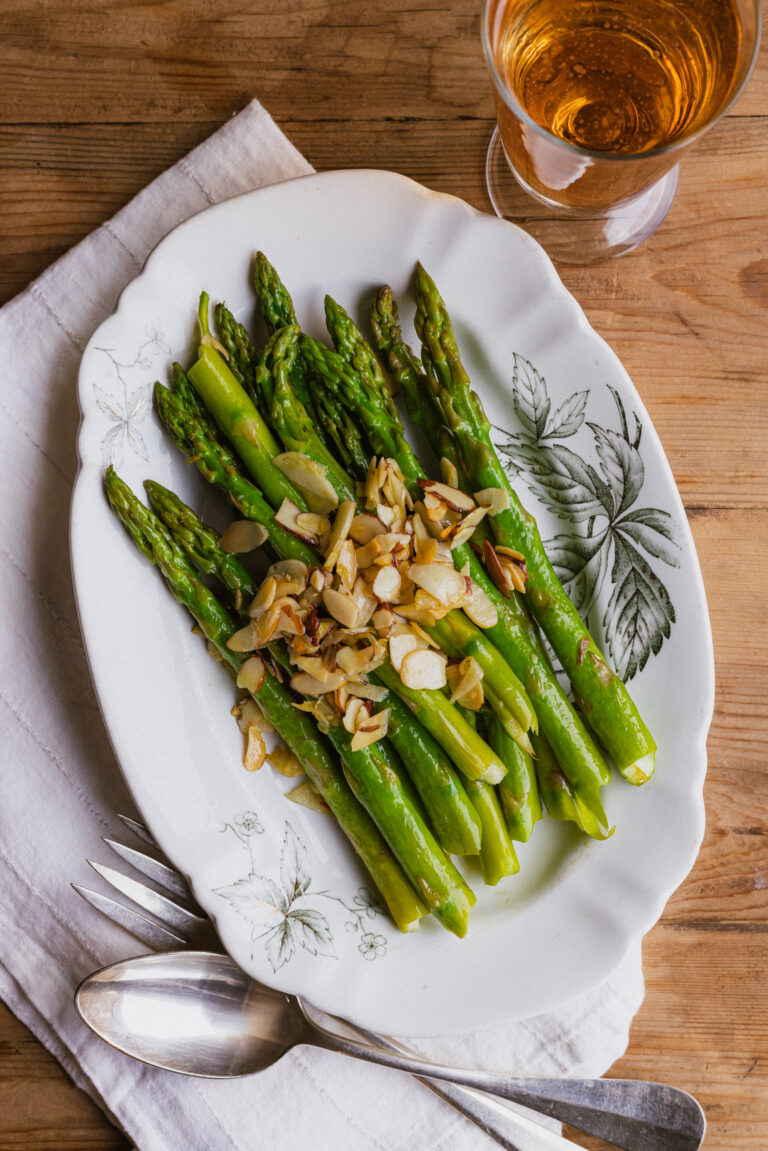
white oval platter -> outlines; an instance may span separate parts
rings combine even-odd
[[[236,962],[266,984],[305,996],[322,1009],[390,1034],[437,1035],[545,1012],[602,981],[653,922],[694,861],[702,836],[705,741],[713,706],[713,656],[706,602],[691,534],[667,460],[640,398],[616,356],[591,327],[540,247],[520,230],[392,173],[362,170],[311,176],[248,194],[205,210],[175,229],[159,245],[85,349],[80,374],[79,474],[72,503],[71,548],[78,607],[97,694],[114,749],[138,806],[159,845],[186,876]],[[256,312],[248,270],[255,250],[265,251],[290,290],[304,329],[323,338],[323,297],[328,291],[365,325],[367,304],[380,284],[391,284],[412,340],[412,277],[417,259],[433,274],[451,313],[465,363],[492,419],[503,456],[589,622],[630,687],[659,745],[655,777],[639,790],[617,777],[603,794],[616,834],[604,843],[584,839],[569,826],[545,819],[520,851],[521,874],[487,889],[469,864],[467,873],[478,895],[467,938],[459,941],[430,920],[416,933],[401,937],[373,901],[371,886],[329,817],[290,804],[283,795],[293,784],[268,767],[249,775],[242,767],[242,738],[231,716],[234,686],[190,629],[189,619],[110,513],[102,489],[102,471],[109,461],[139,494],[147,477],[172,487],[210,521],[223,528],[232,514],[162,434],[151,405],[152,382],[165,379],[172,359],[189,365],[197,342],[196,305],[202,288],[250,324]]]

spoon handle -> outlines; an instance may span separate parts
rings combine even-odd
[[[508,1107],[492,1095],[443,1080],[439,1081],[419,1076],[418,1080],[460,1112],[483,1131],[506,1151],[580,1151],[576,1144]],[[388,1038],[367,1031],[345,1020],[342,1027],[363,1038],[368,1044],[407,1055],[415,1054],[402,1045]],[[302,1000],[301,1008],[305,1016],[313,1010]]]
[[[698,1103],[684,1091],[661,1084],[641,1081],[598,1079],[519,1078],[497,1073],[453,1068],[401,1053],[358,1043],[328,1031],[313,1020],[309,1020],[316,1032],[318,1045],[371,1062],[435,1079],[444,1080],[491,1093],[567,1123],[627,1151],[699,1151],[706,1126],[704,1114]]]

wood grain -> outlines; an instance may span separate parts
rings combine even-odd
[[[737,108],[684,158],[677,198],[665,225],[637,252],[610,265],[559,270],[597,330],[609,340],[632,376],[664,444],[690,519],[709,599],[717,666],[717,702],[709,743],[706,834],[696,865],[644,943],[647,996],[633,1027],[629,1049],[612,1073],[667,1080],[695,1093],[708,1111],[707,1151],[764,1151],[768,1143],[768,728],[768,581],[764,548],[768,537],[768,218],[768,66],[765,51]],[[0,15],[0,228],[5,241],[0,273],[0,304],[122,206],[132,196],[256,95],[316,168],[366,167],[390,168],[487,210],[483,164],[494,109],[479,42],[479,3],[451,0],[437,8],[415,0],[398,0],[386,6],[367,0],[251,0],[151,0],[138,6],[118,0],[2,0]],[[129,1145],[17,1020],[0,1006],[0,1148],[116,1151]]]

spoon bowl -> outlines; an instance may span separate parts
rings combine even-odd
[[[264,987],[249,977],[226,955],[186,951],[149,955],[112,964],[88,976],[76,990],[75,1004],[83,1020],[96,1034],[122,1052],[151,1065],[179,1073],[210,1078],[229,1078],[254,1074],[277,1062],[292,1046],[309,1044],[405,1071],[486,1091],[563,1121],[628,1151],[699,1151],[706,1123],[699,1104],[683,1091],[657,1083],[620,1080],[535,1079],[449,1067],[346,1036],[343,1022],[317,1012],[298,998]]]

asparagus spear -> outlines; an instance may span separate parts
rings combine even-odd
[[[461,938],[466,934],[469,911],[475,900],[458,871],[441,851],[388,759],[384,748],[377,743],[353,752],[350,746],[351,736],[341,725],[330,727],[328,736],[340,757],[351,789],[369,813],[407,874],[441,924]]]
[[[228,366],[209,330],[209,297],[204,291],[200,297],[199,320],[202,335],[198,359],[189,370],[187,374],[206,407],[220,429],[232,444],[248,470],[260,485],[272,506],[277,509],[287,497],[303,510],[308,510],[304,495],[271,462],[281,449],[255,405]]]
[[[499,797],[509,834],[513,840],[525,842],[530,838],[534,825],[542,816],[542,811],[533,759],[510,739],[495,715],[490,713],[485,716],[485,730],[488,741],[506,765],[507,773],[498,788]]]
[[[279,329],[271,336],[260,359],[255,372],[260,394],[264,397],[264,402],[270,425],[278,434],[286,450],[301,452],[325,469],[327,477],[341,500],[356,498],[354,485],[342,466],[325,444],[319,433],[317,419],[312,417],[294,392],[291,378],[297,359],[300,328],[293,324]]]
[[[297,317],[291,296],[275,270],[263,252],[258,252],[253,260],[252,279],[269,335],[274,334],[280,327],[297,324]],[[291,371],[291,382],[295,395],[308,411],[313,410],[308,368],[303,356],[298,354]]]
[[[207,415],[201,417],[194,406],[189,403],[182,390],[170,391],[157,382],[154,393],[155,405],[160,419],[173,440],[189,460],[193,461],[203,476],[227,495],[232,503],[244,517],[262,524],[267,529],[273,549],[283,558],[294,558],[311,565],[317,562],[315,554],[303,541],[275,521],[274,512],[258,488],[241,475],[238,462],[228,448],[224,446]]]
[[[490,425],[461,362],[448,312],[433,282],[420,264],[417,269],[417,303],[416,328],[422,343],[424,365],[433,390],[439,401],[445,422],[455,436],[465,471],[476,488],[501,487],[509,491],[510,507],[494,516],[491,524],[499,542],[524,554],[528,571],[527,598],[536,617],[548,637],[569,678],[583,715],[625,778],[637,785],[646,781],[653,772],[656,745],[622,681],[610,667],[562,587],[546,555],[535,520],[523,508],[501,464],[490,436]]]
[[[244,389],[249,393],[259,409],[262,410],[262,400],[256,389],[255,374],[259,356],[246,328],[238,322],[223,302],[219,302],[214,307],[214,318],[218,338],[227,353],[227,359],[230,369]]]
[[[320,737],[311,718],[295,709],[290,692],[268,673],[255,697],[268,720],[294,753],[336,818],[342,830],[365,865],[384,899],[398,927],[403,931],[413,930],[427,909],[414,891],[376,827],[354,798],[331,751]],[[158,566],[170,590],[179,603],[188,609],[220,656],[235,673],[243,659],[227,647],[226,641],[236,628],[230,616],[213,594],[199,579],[180,548],[176,546],[159,519],[143,506],[110,466],[104,478],[110,506],[128,531],[136,545],[150,561]]]
[[[390,698],[384,706],[390,708],[389,741],[400,756],[424,806],[437,840],[445,851],[462,855],[476,854],[479,850],[482,831],[480,821],[450,761],[437,743],[421,726],[400,699]],[[151,507],[190,561],[202,571],[219,579],[233,595],[238,610],[250,601],[257,590],[248,572],[237,558],[221,549],[218,531],[205,523],[174,493],[155,481],[146,481],[145,486]],[[278,660],[291,673],[295,670],[287,659]]]

